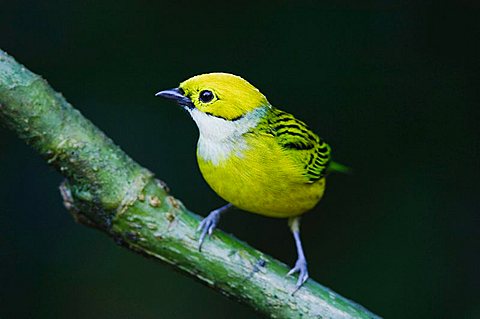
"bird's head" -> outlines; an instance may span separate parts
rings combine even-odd
[[[178,88],[159,92],[155,95],[174,100],[183,107],[190,111],[193,117],[193,113],[200,112],[210,117],[214,117],[229,121],[234,121],[242,118],[254,110],[269,104],[266,98],[261,92],[248,82],[241,77],[226,73],[210,73],[194,76],[181,83]]]

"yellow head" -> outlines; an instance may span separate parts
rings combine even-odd
[[[163,91],[156,94],[158,95],[175,100],[181,105],[187,108],[195,108],[201,112],[211,116],[231,121],[241,118],[253,110],[263,106],[268,106],[269,104],[265,96],[257,89],[252,85],[241,77],[226,73],[209,73],[195,76],[181,83],[177,89]]]

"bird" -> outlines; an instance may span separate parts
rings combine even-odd
[[[227,73],[208,73],[190,77],[175,88],[161,91],[154,95],[174,101],[189,113],[198,127],[199,135],[196,152],[199,169],[207,183],[227,204],[210,212],[199,224],[197,231],[200,232],[198,247],[200,251],[207,234],[210,236],[218,225],[221,215],[232,207],[273,218],[286,218],[294,239],[297,252],[297,259],[294,266],[286,275],[298,274],[296,291],[306,282],[309,277],[306,259],[300,235],[300,219],[303,214],[313,209],[321,199],[325,191],[327,174],[330,170],[347,172],[348,168],[331,160],[331,147],[302,121],[290,114],[271,105],[265,96],[254,86],[240,76]]]

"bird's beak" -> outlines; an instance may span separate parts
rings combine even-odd
[[[163,97],[167,99],[173,100],[176,102],[181,106],[189,109],[193,109],[194,105],[190,98],[184,96],[183,91],[182,92],[179,88],[175,88],[173,89],[161,91],[155,94],[155,96],[159,96]]]

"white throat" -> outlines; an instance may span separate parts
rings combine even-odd
[[[197,146],[197,156],[199,156],[204,160],[209,161],[216,165],[233,155],[240,156],[247,147],[243,134],[256,126],[265,112],[265,108],[261,107],[254,110],[238,120],[230,121],[210,115],[204,113],[195,108],[188,111],[198,126],[200,135]]]

